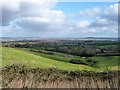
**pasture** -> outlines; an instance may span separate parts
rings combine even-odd
[[[40,53],[32,52],[28,50],[24,49],[16,48],[3,47],[2,50],[2,65],[3,67],[9,65],[16,64],[20,64],[28,66],[33,68],[35,67],[48,68],[53,67],[65,70],[86,70],[101,71],[105,70],[107,68],[111,70],[118,70],[118,56],[101,57],[97,57],[83,58],[79,56],[70,55],[62,53],[58,53],[57,51],[54,55],[47,55]],[[88,65],[89,63],[89,66],[78,64],[74,64],[70,63],[70,60],[73,59],[73,58],[77,60],[81,60],[87,63]],[[98,62],[94,64],[86,61],[89,59],[92,60]]]

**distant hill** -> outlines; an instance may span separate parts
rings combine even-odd
[[[118,38],[115,38],[115,37],[0,37],[0,39],[107,39],[107,40],[117,40]],[[119,39],[120,39],[120,38]]]
[[[118,38],[106,37],[85,37],[85,39],[118,39]]]

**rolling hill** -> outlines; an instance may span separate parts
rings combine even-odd
[[[106,68],[107,67],[112,70],[118,70],[118,58],[117,56],[105,57],[93,57],[90,59],[96,60],[98,63],[94,66],[98,66],[98,68],[84,65],[73,64],[66,62],[54,60],[47,57],[40,56],[39,54],[32,53],[29,51],[23,49],[15,48],[2,47],[2,65],[3,67],[7,65],[18,64],[26,65],[27,66],[32,68],[39,67],[44,68],[48,68],[52,67],[61,69],[66,70],[86,70],[101,71],[105,70]]]

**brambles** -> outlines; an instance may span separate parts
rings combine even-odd
[[[117,88],[118,86],[118,77],[120,72],[118,71],[111,71],[107,70],[102,72],[97,72],[84,70],[80,71],[79,70],[75,71],[68,71],[55,68],[47,68],[49,69],[41,68],[29,68],[25,66],[21,65],[10,65],[12,66],[7,66],[2,69],[2,76],[3,80],[2,85],[4,88],[9,88],[7,87],[15,88],[18,87],[20,83],[21,85],[20,89],[21,88],[25,87],[29,88],[33,87],[33,88],[37,87],[36,88],[45,86],[48,87],[46,86],[53,83],[55,84],[50,86],[53,88],[63,87],[65,84],[66,87],[71,88],[68,86],[64,83],[72,84],[72,88],[76,88],[74,87],[81,88],[109,88]],[[13,83],[14,84],[15,81],[19,83],[15,85],[17,86],[15,87],[11,84]],[[61,81],[63,84],[63,86],[60,85]]]

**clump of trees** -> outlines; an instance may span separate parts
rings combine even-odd
[[[78,40],[58,40],[53,41],[49,42],[51,41],[34,40],[36,41],[32,40],[27,40],[29,41],[25,40],[25,41],[24,40],[20,41],[11,41],[3,42],[3,44],[1,44],[5,47],[22,48],[32,48],[30,49],[34,48],[35,50],[39,50],[41,49],[47,51],[51,51],[65,53],[79,56],[84,57],[100,56],[105,56],[105,55],[109,56],[114,55],[119,55],[115,53],[118,53],[118,48],[114,47],[103,47],[101,48],[97,46],[111,45],[115,45],[119,44],[115,41],[114,42],[110,41],[98,41],[88,40],[84,41]],[[45,52],[40,52],[43,53]]]

